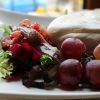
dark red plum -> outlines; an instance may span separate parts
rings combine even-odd
[[[70,59],[63,61],[60,65],[58,69],[57,75],[59,76],[56,78],[60,78],[58,80],[60,81],[58,82],[65,86],[69,87],[73,86],[77,86],[80,82],[82,77],[83,68],[82,65],[78,60],[74,59]]]
[[[86,75],[88,80],[92,85],[99,86],[100,88],[100,60],[91,60],[93,61],[88,62],[86,66]]]
[[[61,46],[61,51],[63,55],[66,59],[72,59],[70,58],[75,59],[76,59],[80,60],[82,55],[82,52],[83,54],[86,50],[86,47],[84,43],[79,39],[75,38],[68,38],[64,40]]]

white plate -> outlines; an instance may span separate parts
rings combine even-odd
[[[12,97],[13,100],[16,99],[43,99],[43,100],[46,99],[62,99],[60,100],[65,99],[75,99],[92,98],[100,98],[100,92],[90,91],[86,89],[81,90],[69,91],[59,90],[61,89],[46,90],[34,88],[26,88],[25,85],[24,87],[20,81],[16,82],[12,82],[10,83],[4,82],[0,82],[0,100],[6,99],[7,100],[11,100]],[[32,16],[25,14],[18,13],[12,12],[1,10],[0,11],[0,21],[1,21],[6,24],[10,24],[14,25],[18,24],[21,20],[25,18],[29,18],[32,22],[38,22],[43,25],[47,26],[54,18],[46,17],[40,16],[42,17],[36,16]]]
[[[11,100],[12,98],[15,99],[15,98],[18,99],[22,99],[20,98],[27,99],[34,99],[32,100],[37,99],[44,99],[42,100],[47,99],[62,99],[60,100],[65,99],[79,99],[94,98],[100,98],[100,92],[97,92],[93,91],[95,92],[85,89],[81,90],[69,91],[66,90],[66,91],[58,89],[56,89],[56,88],[52,90],[48,90],[33,88],[26,88],[25,85],[24,87],[20,81],[16,82],[9,82],[11,83],[5,82],[0,82],[0,98],[6,98]]]
[[[19,22],[26,18],[30,19],[32,22],[37,22],[42,25],[45,26],[43,25],[48,26],[48,24],[56,17],[42,16],[38,16],[30,15],[23,13],[14,12],[6,10],[4,10],[0,9],[0,22],[4,23],[10,25],[8,24],[14,25],[18,25]]]

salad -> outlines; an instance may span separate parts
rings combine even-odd
[[[58,48],[53,46],[52,40],[48,35],[47,31],[41,26],[37,23],[31,23],[29,19],[25,19],[18,25],[13,27],[4,25],[0,27],[3,31],[3,34],[1,35],[0,42],[0,79],[4,79],[8,82],[22,80],[22,84],[27,87],[47,88],[52,86],[57,87],[61,86],[68,87],[92,87],[99,87],[100,85],[100,74],[99,76],[100,70],[100,53],[99,55],[100,49],[100,45],[97,46],[94,50],[92,56],[86,52],[87,50],[86,46],[80,39],[76,38],[68,38],[63,41],[61,45],[61,48],[59,50]]]
[[[55,71],[61,60],[61,54],[59,50],[55,47],[54,47],[49,43],[51,42],[48,36],[47,31],[43,28],[37,23],[32,23],[27,19],[25,19],[17,26],[14,27],[6,26],[1,27],[5,30],[1,39],[0,59],[0,78],[2,78],[8,81],[16,81],[20,79],[22,79],[23,84],[28,87],[34,87],[35,85],[41,87],[43,87],[45,82],[48,83],[52,82],[55,74]],[[38,78],[42,80],[42,82],[38,82]]]

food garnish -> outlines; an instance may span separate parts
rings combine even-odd
[[[44,82],[44,83],[48,83],[53,81],[54,80],[50,78],[55,76],[53,72],[50,76],[49,74],[54,67],[55,67],[56,70],[58,68],[54,66],[56,65],[57,66],[60,64],[57,62],[61,60],[60,55],[61,57],[61,55],[60,51],[55,47],[54,47],[49,43],[50,41],[47,33],[45,29],[40,26],[39,24],[35,23],[31,23],[28,19],[24,19],[19,25],[15,27],[10,30],[10,27],[5,28],[4,26],[3,29],[6,30],[3,34],[7,33],[5,34],[7,35],[1,35],[3,36],[1,39],[1,48],[2,52],[0,54],[1,63],[0,66],[0,76],[8,81],[14,81],[22,78],[23,84],[28,85],[27,87],[28,87],[32,86],[28,84],[34,84],[36,80],[41,78]],[[5,57],[5,55],[9,55],[9,57]],[[42,84],[42,82],[38,83],[41,84]],[[19,75],[19,79],[18,77]]]

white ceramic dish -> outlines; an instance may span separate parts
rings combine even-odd
[[[4,23],[5,24],[17,25],[19,22],[26,18],[30,19],[32,22],[38,22],[39,24],[47,26],[55,17],[43,16],[38,16],[30,15],[23,13],[14,12],[6,10],[4,10],[0,9],[0,22]]]
[[[10,99],[8,100],[14,99],[12,100],[17,99],[29,99],[27,100],[32,99],[44,99],[42,100],[47,99],[62,99],[60,100],[65,99],[79,99],[96,98],[100,98],[100,92],[98,91],[99,92],[92,91],[85,89],[81,90],[69,91],[59,90],[61,89],[46,90],[34,88],[28,88],[24,87],[20,81],[16,82],[12,82],[10,83],[4,82],[0,82],[0,100],[6,99],[6,100]],[[54,18],[45,17],[41,16],[42,17],[36,16],[32,16],[25,14],[18,13],[6,11],[0,10],[0,21],[1,21],[6,24],[10,24],[14,25],[18,24],[21,20],[25,18],[29,18],[32,22],[38,22],[43,25],[47,26]]]
[[[29,99],[27,100],[31,99],[33,100],[40,99],[44,100],[44,99],[48,100],[46,99],[58,99],[56,100],[61,99],[59,100],[66,99],[80,99],[95,98],[100,98],[100,92],[96,92],[90,91],[86,89],[80,90],[70,91],[66,91],[58,89],[48,90],[33,88],[28,88],[24,87],[20,81],[16,82],[12,82],[10,83],[4,82],[0,82],[0,98],[7,98],[7,100],[10,99],[8,100],[15,99],[23,99],[21,98],[25,99]]]

